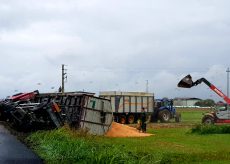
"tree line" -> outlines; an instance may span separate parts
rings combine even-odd
[[[216,105],[215,101],[211,99],[207,99],[205,100],[201,100],[195,103],[196,106],[205,107],[211,107]]]

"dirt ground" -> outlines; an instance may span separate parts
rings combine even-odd
[[[114,122],[113,122],[110,129],[106,134],[105,136],[110,137],[144,137],[153,135],[155,134],[143,133],[136,129],[137,125],[138,124],[128,124],[130,125],[121,124]],[[148,124],[147,125],[147,130],[148,128],[153,129],[170,128],[188,127],[192,127],[195,125],[193,124],[172,123],[150,123]]]
[[[144,133],[143,133],[138,130],[134,127],[131,127],[127,125],[121,124],[114,122],[113,122],[111,127],[109,131],[107,132],[105,136],[110,137],[145,137],[153,135],[154,134]]]
[[[155,129],[170,128],[177,128],[186,127],[190,128],[194,126],[194,124],[190,123],[176,123],[172,122],[174,123],[151,123],[147,125],[147,130],[148,128]],[[134,124],[133,126],[135,126]]]

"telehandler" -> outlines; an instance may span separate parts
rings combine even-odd
[[[215,109],[215,111],[207,113],[205,113],[202,119],[202,123],[206,124],[223,123],[230,123],[230,105],[229,107],[230,102],[230,98],[225,95],[222,91],[217,88],[207,80],[205,78],[201,78],[193,82],[191,75],[187,75],[178,83],[178,87],[186,88],[190,88],[199,84],[203,82],[212,90],[223,99],[226,103],[226,105]]]

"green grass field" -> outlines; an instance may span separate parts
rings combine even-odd
[[[154,135],[149,137],[133,138],[110,138],[106,137],[90,136],[82,132],[71,131],[67,128],[62,128],[57,130],[42,132],[37,132],[30,135],[26,140],[38,155],[42,157],[46,163],[124,163],[135,163],[139,164],[146,163],[230,163],[230,149],[229,144],[230,138],[230,134],[209,134],[203,135],[191,132],[192,127],[201,122],[202,114],[205,110],[198,110],[178,109],[182,114],[182,122],[178,123],[162,124],[158,123],[156,124],[152,123],[148,125],[147,133],[153,133]]]

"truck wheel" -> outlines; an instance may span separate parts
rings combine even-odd
[[[158,115],[158,119],[159,118],[161,122],[169,122],[170,118],[170,114],[168,110],[162,110],[164,111],[160,111]]]
[[[128,122],[129,124],[133,124],[135,120],[135,119],[134,115],[129,115],[128,118]]]
[[[210,116],[205,116],[204,118],[203,116],[202,123],[205,124],[209,125],[214,124],[214,118]]]
[[[176,113],[175,122],[181,122],[181,113]]]
[[[126,122],[126,117],[127,116],[124,115],[120,116],[120,122],[121,124],[125,124]]]

